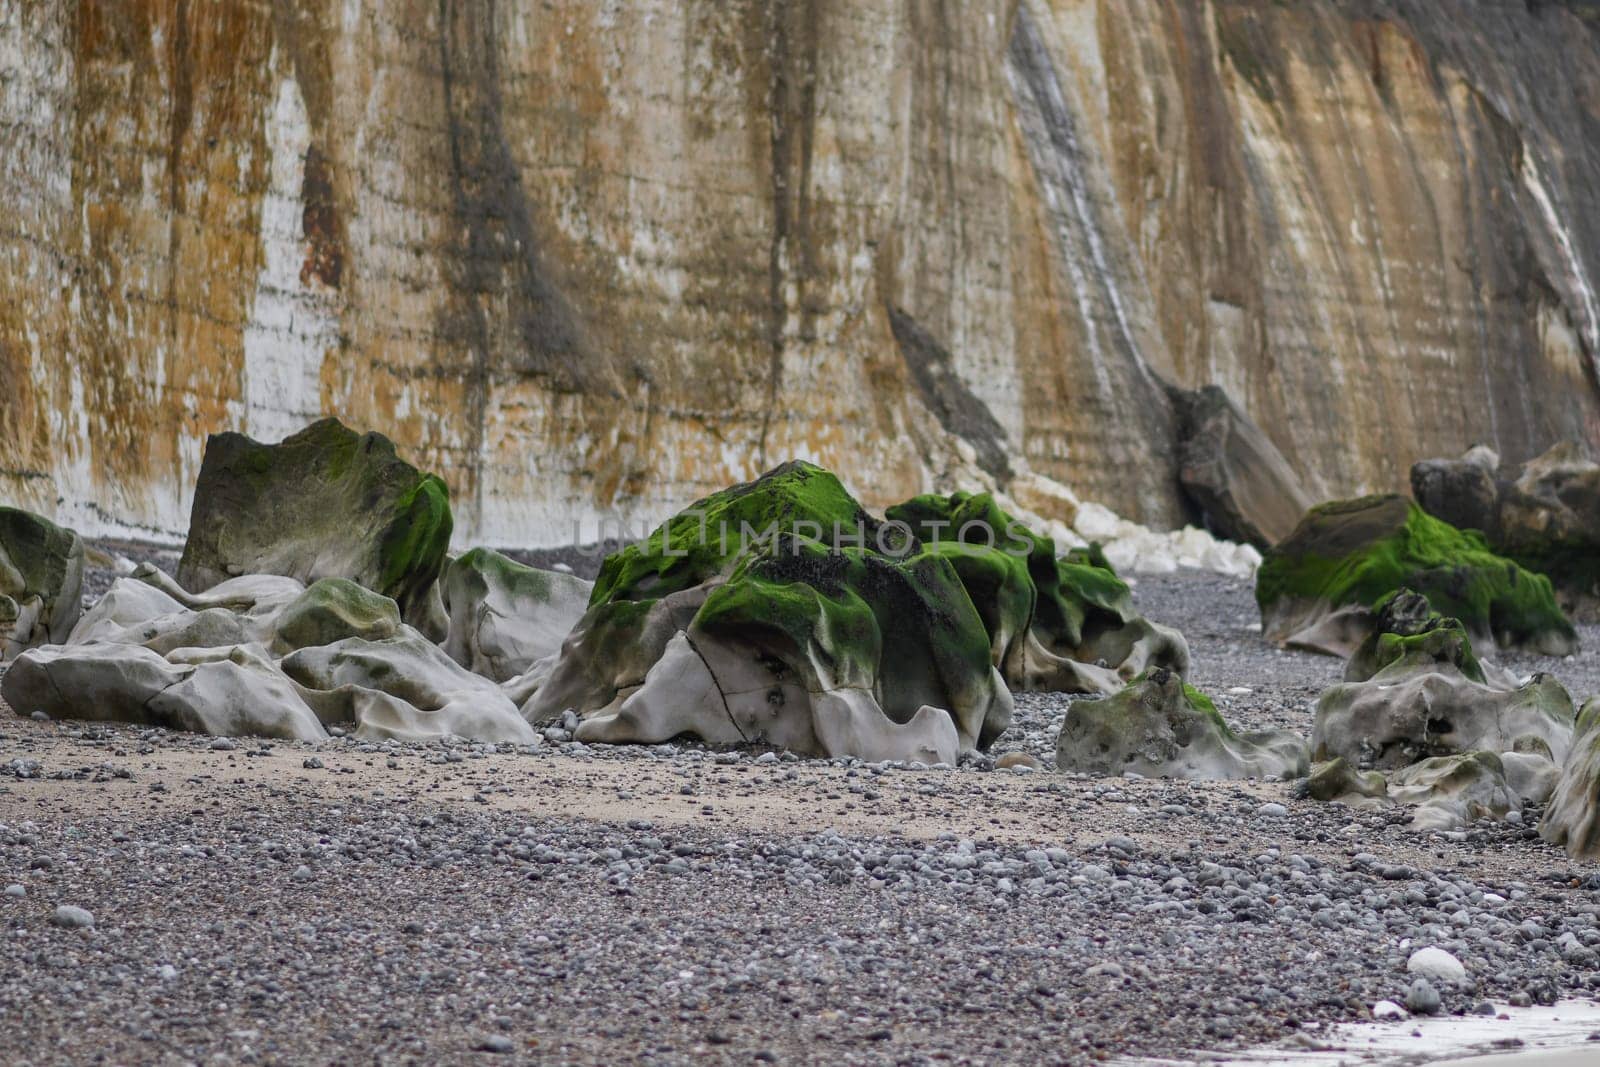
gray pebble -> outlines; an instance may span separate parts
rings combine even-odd
[[[1412,982],[1405,999],[1405,1007],[1414,1014],[1431,1015],[1438,1011],[1441,1005],[1441,996],[1427,979],[1419,978]]]

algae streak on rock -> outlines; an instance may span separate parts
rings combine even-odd
[[[272,5],[27,0],[0,6],[0,203],[0,496],[92,532],[181,532],[206,433],[235,429],[270,439],[323,412],[392,436],[409,459],[447,478],[463,538],[527,546],[594,534],[601,513],[643,523],[791,457],[827,464],[876,508],[930,489],[975,488],[1033,469],[1136,519],[1180,523],[1168,385],[1224,384],[1319,498],[1401,488],[1411,462],[1486,442],[1515,464],[1565,437],[1600,443],[1594,281],[1600,274],[1600,110],[1582,87],[1600,83],[1600,37],[1563,5],[1126,0],[1030,0],[952,6],[839,0],[515,5],[476,0],[282,0]]]

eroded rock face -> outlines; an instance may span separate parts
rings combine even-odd
[[[1396,802],[1415,805],[1411,827],[1420,832],[1455,829],[1481,819],[1502,822],[1510,812],[1521,810],[1521,799],[1509,785],[1501,755],[1488,751],[1473,751],[1451,755],[1432,757],[1402,768],[1389,775],[1388,796]]]
[[[392,442],[378,433],[357,434],[334,419],[324,419],[272,446],[233,432],[209,437],[177,580],[183,587],[199,593],[239,575],[278,574],[308,583],[324,578],[346,578],[397,602],[405,621],[436,640],[444,640],[448,629],[434,586],[441,572],[452,529],[448,490],[439,478],[422,473],[396,455]]]
[[[1130,591],[1095,546],[1058,556],[1054,541],[1031,530],[1000,508],[991,495],[960,492],[948,495],[927,494],[887,509],[886,520],[904,525],[930,552],[948,559],[982,619],[990,638],[991,660],[1012,688],[1087,693],[1115,693],[1130,679],[1151,667],[1162,667],[1183,675],[1189,666],[1187,643],[1178,632],[1147,621],[1134,610]]]
[[[0,663],[35,645],[64,640],[80,615],[84,548],[78,535],[41,517],[16,508],[0,507]]]
[[[190,594],[160,572],[146,566],[120,581],[81,619],[65,643],[24,652],[0,680],[0,693],[13,708],[42,711],[54,718],[123,721],[226,736],[243,734],[310,740],[326,737],[326,724],[352,723],[358,736],[423,740],[452,733],[481,740],[531,743],[535,738],[511,696],[490,680],[462,669],[433,643],[402,622],[395,602],[345,579],[321,579],[307,588],[293,578],[254,574],[224,581],[202,594]]]
[[[1487,675],[1473,656],[1467,636],[1456,620],[1435,617],[1427,628],[1415,634],[1381,634],[1371,658],[1371,676],[1331,687],[1318,699],[1312,742],[1312,758],[1318,761],[1341,757],[1361,769],[1395,770],[1432,757],[1478,751],[1533,754],[1558,764],[1565,755],[1572,737],[1573,707],[1566,690],[1551,676],[1539,673],[1520,684]]]
[[[816,6],[761,0],[730,18],[722,0],[642,0],[602,11],[586,0],[534,4],[436,3],[141,5],[137,19],[84,19],[77,4],[7,4],[0,40],[9,73],[0,127],[14,132],[0,174],[11,225],[0,238],[1,497],[37,511],[97,504],[118,520],[182,532],[205,433],[238,430],[272,441],[326,412],[381,428],[450,483],[464,534],[484,543],[563,544],[600,513],[658,516],[795,454],[820,457],[878,509],[937,483],[948,468],[1018,457],[1129,518],[1168,526],[1182,521],[1169,407],[1159,383],[1221,382],[1323,498],[1404,485],[1394,459],[1443,454],[1480,435],[1512,463],[1592,430],[1600,247],[1600,119],[1580,86],[1600,80],[1595,34],[1560,3],[1101,0],[927,9],[887,0]]]
[[[1374,630],[1374,609],[1385,598],[1405,587],[1425,595],[1435,609],[1460,621],[1480,648],[1513,647],[1562,656],[1577,650],[1577,634],[1557,605],[1549,580],[1491,552],[1479,533],[1459,530],[1427,514],[1406,498],[1392,494],[1324,504],[1309,510],[1290,536],[1270,551],[1257,574],[1256,594],[1266,638],[1313,651],[1348,657]]]
[[[1457,460],[1424,460],[1412,468],[1413,491],[1420,505],[1429,513],[1461,527],[1481,530],[1494,551],[1551,580],[1564,610],[1585,618],[1600,616],[1600,465],[1591,460],[1586,447],[1568,440],[1527,462],[1509,478],[1497,473],[1498,458],[1486,448],[1476,448]]]
[[[1227,725],[1210,700],[1171,672],[1158,667],[1116,695],[1097,700],[1079,700],[1071,704],[1057,739],[1056,769],[1111,776],[1131,772],[1148,777],[1211,779],[1304,775],[1307,767],[1304,740],[1281,730],[1237,736]]]
[[[830,473],[809,464],[792,463],[707,498],[657,529],[649,539],[609,556],[596,583],[589,609],[568,637],[552,673],[523,710],[531,722],[550,721],[570,709],[580,717],[579,740],[658,741],[686,732],[713,742],[770,744],[801,753],[952,762],[961,750],[987,746],[1010,720],[1010,694],[990,660],[988,634],[949,561],[868,515]]]
[[[1206,527],[1223,538],[1267,549],[1289,535],[1315,502],[1296,472],[1276,446],[1222,387],[1210,385],[1183,395],[1180,402],[1179,478],[1185,492],[1202,513]]]
[[[1418,505],[1430,514],[1459,529],[1480,531],[1492,544],[1497,543],[1499,532],[1499,488],[1496,478],[1501,459],[1493,450],[1483,446],[1476,446],[1458,458],[1422,460],[1412,466],[1410,476],[1412,494]]]
[[[282,660],[281,671],[298,686],[304,699],[325,722],[354,722],[361,737],[425,740],[451,735],[492,742],[533,743],[534,734],[511,699],[492,681],[466,670],[414,629],[406,627],[393,636],[375,640],[355,635],[330,644],[297,649]]]
[[[450,562],[440,583],[443,604],[449,619],[449,635],[443,647],[453,660],[472,671],[500,682],[525,674],[538,661],[556,655],[568,633],[586,611],[593,584],[572,575],[524,566],[498,553],[476,548]]]
[[[149,648],[130,644],[92,643],[38,648],[18,658],[0,682],[6,702],[14,708],[44,712],[54,718],[126,722],[223,736],[248,735],[312,741],[328,736],[322,724],[260,645],[242,644],[208,647],[183,647],[164,655]]]
[[[1574,739],[1562,767],[1559,779],[1539,827],[1540,834],[1546,840],[1567,850],[1572,856],[1591,860],[1600,859],[1600,696],[1586,701],[1578,717]]]
[[[1375,614],[1377,628],[1347,664],[1346,681],[1325,691],[1317,704],[1311,757],[1319,762],[1305,786],[1312,798],[1363,807],[1403,804],[1415,807],[1411,825],[1420,830],[1453,829],[1480,818],[1502,819],[1526,803],[1542,803],[1550,797],[1572,738],[1573,718],[1570,696],[1554,679],[1540,673],[1522,682],[1476,657],[1460,621],[1439,616],[1421,596],[1406,589],[1382,603]]]

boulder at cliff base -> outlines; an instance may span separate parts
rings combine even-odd
[[[1234,779],[1252,777],[1296,777],[1307,770],[1306,745],[1300,737],[1282,730],[1240,735],[1230,729],[1210,699],[1171,672],[1158,667],[1112,697],[1077,700],[1069,708],[1056,742],[1056,770],[1103,775],[1119,775],[1131,772],[1142,776],[1184,779]]]
[[[1251,544],[1263,551],[1289,534],[1314,501],[1290,463],[1247,413],[1219,386],[1211,385],[1180,395],[1179,480],[1187,497],[1199,508],[1208,529],[1227,540]]]
[[[32,513],[11,507],[0,507],[0,663],[35,645],[65,640],[80,615],[84,557],[84,547],[77,534]]]
[[[1563,442],[1524,464],[1512,477],[1498,473],[1499,459],[1494,452],[1480,445],[1459,458],[1423,460],[1411,469],[1412,492],[1424,511],[1458,527],[1480,531],[1492,550],[1551,580],[1562,609],[1583,621],[1600,617],[1600,468],[1577,443]]]
[[[1549,580],[1491,552],[1479,533],[1457,529],[1429,515],[1405,497],[1388,494],[1320,505],[1307,513],[1291,535],[1269,552],[1257,574],[1256,594],[1266,638],[1309,650],[1348,657],[1373,630],[1373,610],[1381,600],[1404,587],[1425,595],[1439,613],[1458,619],[1480,648],[1507,647],[1551,655],[1568,655],[1579,647],[1576,632],[1558,606]]]
[[[180,585],[196,593],[243,574],[277,574],[309,583],[328,577],[346,578],[397,602],[403,619],[434,640],[444,640],[448,629],[435,585],[444,564],[452,527],[447,486],[438,478],[421,472],[397,456],[393,444],[379,433],[358,434],[332,418],[321,420],[276,445],[260,443],[235,432],[209,436],[196,487],[189,531],[177,575]]]
[[[953,763],[961,752],[987,746],[1010,722],[1011,695],[990,660],[988,633],[949,560],[925,550],[908,532],[870,517],[828,470],[795,461],[704,499],[605,561],[585,614],[566,641],[552,672],[523,709],[531,722],[555,721],[570,709],[580,720],[575,736],[582,741],[659,742],[684,733],[715,743],[770,745],[803,754]]]

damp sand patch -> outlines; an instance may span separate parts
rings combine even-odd
[[[1550,1006],[1521,1008],[1496,1005],[1496,1016],[1463,1016],[1409,1017],[1398,1021],[1351,1023],[1319,1027],[1309,1025],[1295,1042],[1234,1052],[1194,1052],[1183,1058],[1128,1059],[1113,1061],[1119,1067],[1174,1067],[1207,1063],[1219,1067],[1407,1067],[1426,1064],[1436,1067],[1588,1067],[1600,1062],[1600,1003],[1573,999]]]

